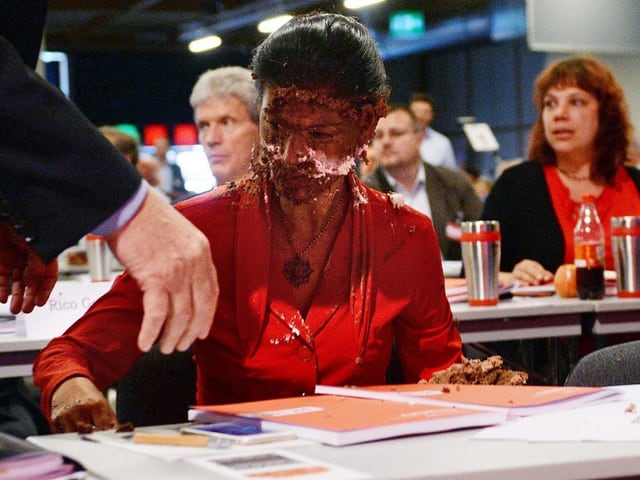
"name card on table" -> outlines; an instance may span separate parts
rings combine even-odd
[[[110,289],[112,282],[58,281],[45,305],[41,307],[36,307],[33,312],[27,314],[21,313],[16,316],[16,335],[32,338],[45,338],[49,339],[60,335],[79,318],[80,318],[95,301]]]

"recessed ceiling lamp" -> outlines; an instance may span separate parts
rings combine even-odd
[[[193,53],[198,53],[210,50],[218,47],[222,44],[222,40],[219,36],[215,35],[210,35],[203,37],[199,38],[190,42],[188,46],[189,51]]]
[[[275,31],[289,21],[293,17],[290,15],[279,15],[281,16],[272,17],[264,20],[259,23],[257,29],[262,33],[271,33]]]
[[[357,9],[361,8],[386,1],[387,0],[344,0],[344,7],[350,9]]]

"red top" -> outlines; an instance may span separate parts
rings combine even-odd
[[[434,372],[445,368],[461,358],[461,339],[446,297],[437,236],[429,219],[407,207],[396,208],[385,194],[367,188],[351,173],[351,205],[306,318],[294,307],[292,287],[285,282],[277,253],[271,248],[269,210],[272,200],[268,191],[238,189],[226,194],[218,191],[189,199],[176,207],[208,236],[221,289],[213,326],[207,339],[195,341],[194,350],[198,366],[197,404],[228,403],[313,393],[316,385],[382,385],[395,340],[407,383],[430,378]],[[141,293],[132,278],[125,274],[117,279],[111,291],[96,302],[63,336],[53,340],[36,358],[33,377],[42,391],[42,408],[49,417],[51,394],[59,383],[73,375],[87,375],[101,390],[115,383],[142,354],[135,346],[142,316]]]
[[[623,167],[619,167],[614,178],[614,186],[606,185],[600,195],[594,201],[597,212],[605,232],[605,268],[610,270],[614,269],[614,263],[611,246],[611,218],[617,216],[640,215],[640,195],[633,180]],[[569,189],[562,183],[555,166],[544,166],[545,179],[550,192],[551,199],[554,210],[562,230],[565,242],[564,263],[574,263],[574,250],[573,231],[578,218],[581,203],[573,201],[570,197]]]

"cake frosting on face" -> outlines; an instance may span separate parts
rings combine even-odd
[[[421,383],[438,384],[473,384],[496,385],[525,385],[529,375],[523,371],[508,370],[503,367],[503,362],[502,357],[496,355],[488,357],[484,360],[463,358],[461,362],[453,364],[446,369],[435,373],[428,381],[421,380]]]

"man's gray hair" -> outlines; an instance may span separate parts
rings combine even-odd
[[[208,70],[201,74],[194,86],[190,98],[190,104],[194,109],[203,102],[212,97],[218,97],[235,96],[244,103],[252,120],[257,124],[259,121],[259,107],[258,92],[250,70],[242,67],[232,66]]]

